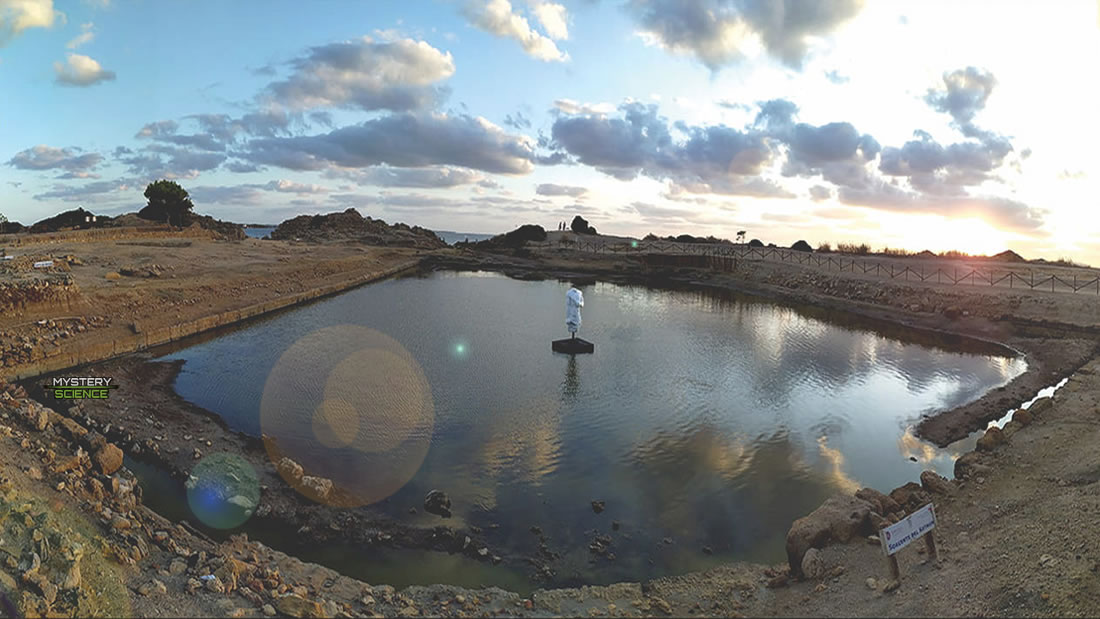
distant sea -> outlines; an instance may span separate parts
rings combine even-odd
[[[247,237],[259,239],[269,235],[275,229],[274,225],[270,227],[249,227],[243,228]]]
[[[473,233],[467,233],[436,230],[432,231],[448,244],[453,245],[458,242],[469,240],[471,242],[481,241],[491,238],[496,235],[491,234]]]

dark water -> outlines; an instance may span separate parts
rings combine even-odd
[[[244,229],[246,236],[259,239],[269,235],[276,227],[249,227]]]
[[[556,565],[559,581],[598,583],[680,573],[735,559],[775,562],[783,560],[783,540],[790,522],[816,508],[828,495],[866,485],[885,490],[915,479],[925,467],[950,475],[956,450],[939,450],[912,437],[911,426],[923,414],[969,402],[1025,370],[1024,362],[982,347],[886,327],[876,331],[841,315],[784,307],[749,297],[694,291],[665,291],[600,283],[586,288],[581,336],[596,343],[595,354],[570,357],[551,353],[549,341],[564,336],[564,282],[520,282],[493,274],[440,273],[373,284],[164,356],[186,361],[175,386],[182,397],[222,415],[236,430],[280,435],[307,467],[375,494],[388,485],[397,491],[371,508],[420,525],[444,522],[420,509],[426,491],[439,487],[452,497],[455,516],[446,524],[483,526],[494,550],[532,554],[538,540],[527,529],[538,524],[563,557]],[[385,557],[345,556],[349,570],[391,584],[465,581],[471,562],[451,557],[410,563]],[[616,561],[588,564],[592,531],[609,532],[612,519],[623,525],[612,537]],[[357,357],[365,341],[386,336],[407,349]],[[489,570],[479,577],[478,584],[512,584]],[[605,500],[606,512],[593,514],[591,500]],[[317,549],[318,558],[341,554],[341,549]],[[431,418],[419,416],[424,401],[431,405]],[[318,329],[331,344],[318,347]]]

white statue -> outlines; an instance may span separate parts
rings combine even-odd
[[[583,292],[572,286],[567,293],[566,312],[566,326],[574,339],[580,326],[582,321],[580,308],[584,306]]]

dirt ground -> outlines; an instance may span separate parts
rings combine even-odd
[[[1002,444],[972,459],[968,477],[934,495],[940,561],[927,561],[919,542],[900,552],[902,584],[886,593],[887,567],[880,548],[861,539],[820,549],[826,576],[782,585],[783,566],[736,564],[705,572],[641,583],[540,591],[527,598],[496,589],[474,591],[439,585],[402,589],[358,582],[241,538],[218,544],[184,527],[164,521],[123,490],[96,497],[95,486],[111,488],[111,478],[131,479],[124,468],[108,476],[84,459],[77,468],[59,472],[54,463],[79,455],[80,441],[67,439],[64,422],[80,421],[133,454],[135,448],[161,453],[165,465],[183,472],[196,449],[226,448],[246,454],[257,447],[199,412],[173,408],[174,394],[149,391],[149,401],[117,402],[126,409],[125,430],[112,434],[91,410],[63,411],[43,428],[36,427],[33,403],[10,397],[0,405],[0,495],[0,590],[36,613],[51,610],[61,615],[208,616],[491,616],[500,614],[530,616],[1091,616],[1100,608],[1100,409],[1100,360],[1096,359],[1100,304],[1095,295],[938,286],[768,261],[716,271],[551,248],[520,255],[492,256],[454,249],[418,256],[415,251],[340,245],[312,246],[253,240],[236,243],[192,239],[174,244],[107,242],[24,248],[30,257],[74,255],[79,261],[49,277],[72,277],[78,295],[63,307],[29,307],[0,316],[6,376],[27,370],[53,352],[132,336],[135,330],[149,330],[275,299],[424,258],[428,267],[498,270],[523,279],[554,277],[723,288],[760,294],[788,302],[1006,344],[1028,355],[1029,371],[1012,384],[970,406],[930,418],[921,427],[922,435],[941,443],[970,432],[1064,376],[1071,377],[1049,406]],[[42,539],[54,540],[52,553],[76,540],[85,546],[86,578],[76,589],[45,586],[32,567]],[[316,512],[265,469],[271,511],[318,519]],[[117,372],[171,372],[136,357],[114,360]],[[7,364],[12,344],[27,345],[39,355]],[[40,274],[5,274],[11,281]],[[217,573],[221,587],[205,584]]]

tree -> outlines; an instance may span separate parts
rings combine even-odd
[[[170,225],[184,226],[190,223],[191,210],[193,206],[187,191],[176,182],[162,179],[149,184],[143,194],[148,200],[148,205],[139,211],[138,216],[149,220],[168,223]]]
[[[740,243],[744,243],[745,238],[746,234],[746,231],[742,230],[737,232],[737,242]]]
[[[586,234],[593,235],[597,234],[596,229],[590,226],[588,222],[584,218],[577,214],[571,222],[570,226],[571,230],[578,234]]]

